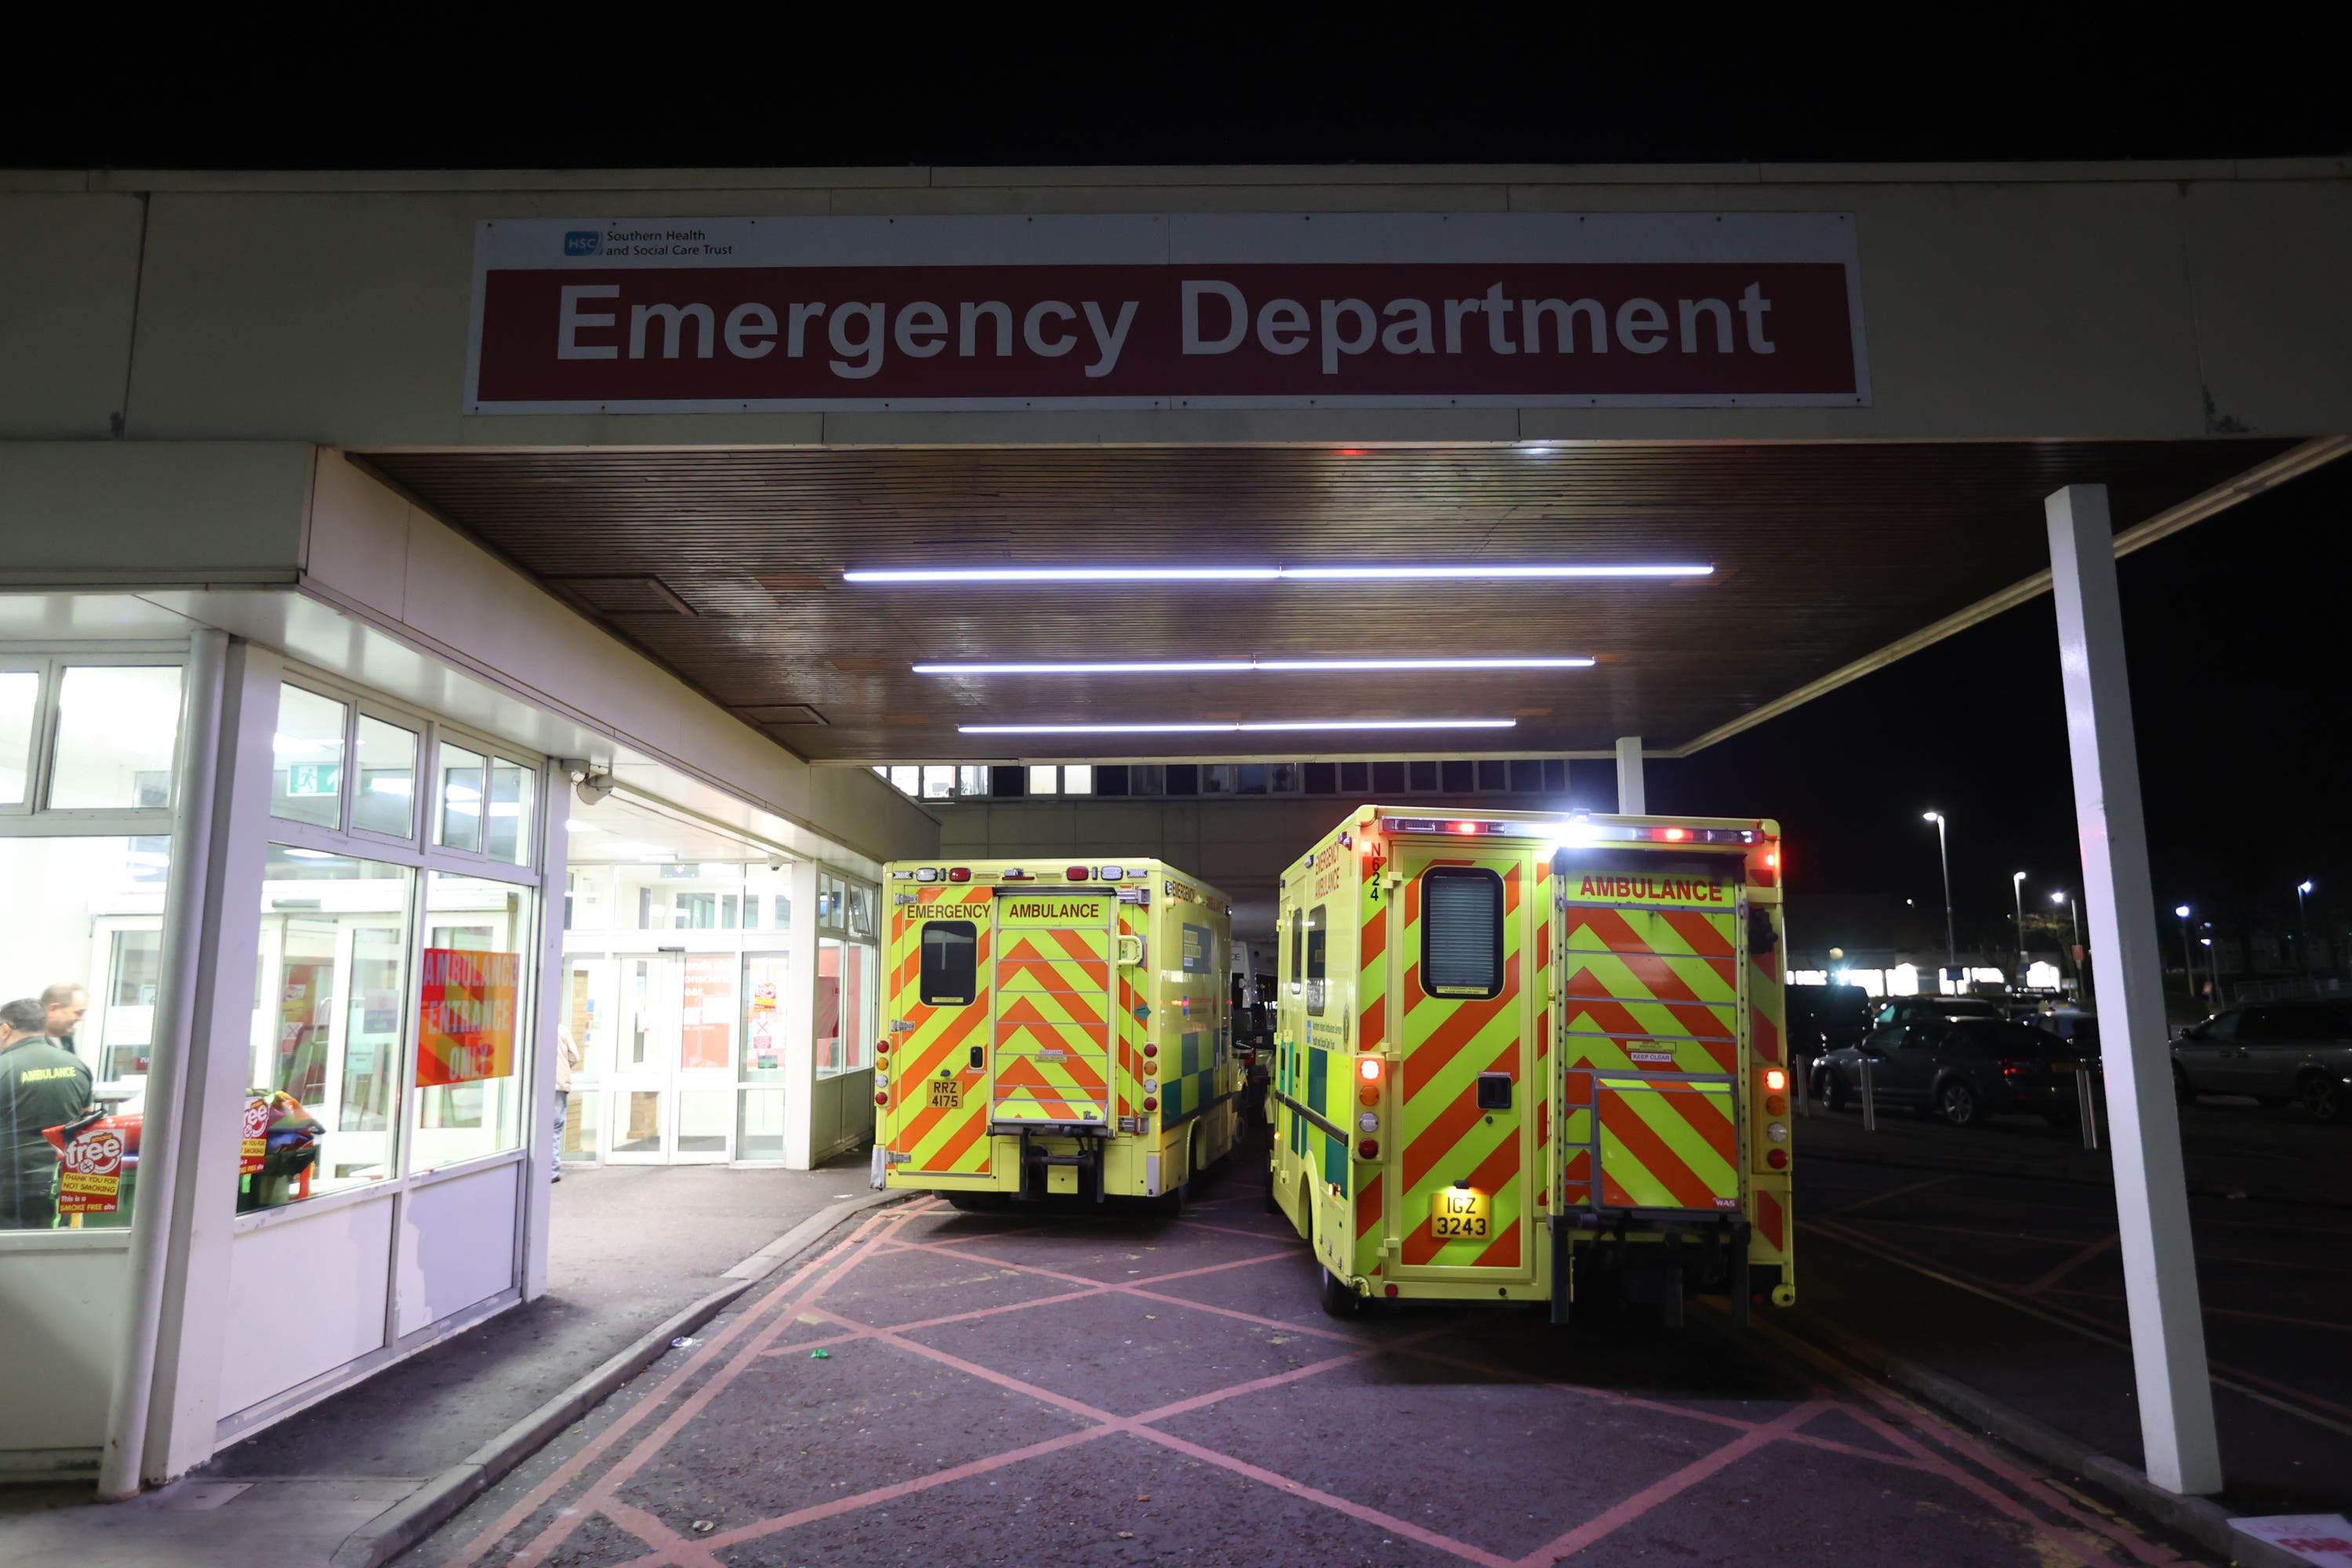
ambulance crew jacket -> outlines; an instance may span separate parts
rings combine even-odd
[[[78,1057],[35,1035],[0,1050],[0,1229],[52,1229],[56,1221],[59,1155],[43,1135],[46,1129],[65,1125],[81,1116],[92,1104],[92,1074]]]

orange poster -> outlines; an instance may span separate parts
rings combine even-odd
[[[520,954],[429,948],[424,949],[419,1036],[418,1084],[432,1087],[509,1077],[513,1073]]]

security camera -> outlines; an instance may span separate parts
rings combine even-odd
[[[615,782],[609,772],[590,772],[584,774],[575,774],[575,795],[583,805],[596,805],[609,796],[614,789]]]
[[[768,864],[768,869],[772,872],[780,872],[784,869],[784,862],[779,859],[772,859]]]
[[[576,784],[584,782],[591,776],[593,770],[591,763],[584,759],[564,759],[558,764],[564,770],[571,781]]]

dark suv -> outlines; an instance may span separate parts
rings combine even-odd
[[[1957,1126],[1974,1126],[1989,1115],[2016,1112],[2041,1115],[2053,1126],[2071,1125],[2079,1112],[2073,1076],[2058,1065],[2074,1063],[2065,1041],[2040,1028],[1972,1012],[1878,1024],[1857,1047],[1831,1053],[1817,1066],[1812,1091],[1824,1108],[1833,1110],[1859,1104],[1863,1062],[1868,1059],[1876,1105],[1932,1112]]]
[[[2186,1101],[2201,1093],[2250,1095],[2269,1105],[2298,1100],[2318,1120],[2338,1122],[2352,1121],[2352,1003],[2330,1001],[2288,1001],[2228,1009],[2187,1030],[2171,1047],[2177,1096]]]

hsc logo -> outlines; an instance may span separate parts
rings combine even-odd
[[[569,256],[589,256],[602,254],[602,235],[595,231],[567,231],[564,239],[564,255]]]

